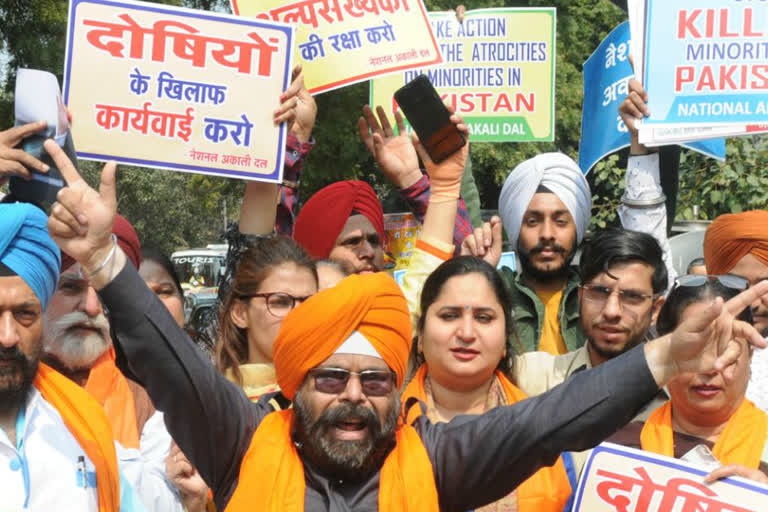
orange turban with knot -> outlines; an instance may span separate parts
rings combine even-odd
[[[334,287],[318,293],[290,312],[285,318],[273,347],[274,363],[278,383],[284,396],[292,400],[295,392],[301,385],[308,371],[316,367],[332,355],[354,331],[358,331],[367,339],[397,376],[398,387],[402,387],[412,340],[411,324],[408,307],[402,292],[393,279],[384,273],[371,274],[349,276]]]
[[[763,262],[768,266],[768,210],[755,210],[736,214],[725,214],[716,218],[707,229],[703,244],[705,264],[710,275],[720,275],[728,273],[744,256],[750,253]]]

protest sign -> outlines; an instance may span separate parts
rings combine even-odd
[[[503,142],[536,141],[554,141],[555,65],[555,8],[499,8],[467,11],[463,23],[459,23],[454,12],[433,12],[428,15],[445,61],[439,66],[410,71],[372,80],[370,90],[370,105],[382,105],[389,114],[395,111],[394,92],[421,73],[427,75],[443,99],[448,101],[465,120],[470,131],[470,141]]]
[[[709,485],[702,484],[703,477],[710,472],[684,461],[608,443],[604,443],[595,448],[589,458],[580,480],[574,502],[574,512],[662,512],[708,510],[727,512],[762,512],[768,509],[768,487],[749,480],[738,478],[727,478]]]
[[[290,2],[283,0],[231,0],[233,12],[241,16],[275,20],[295,24],[297,28],[296,60],[303,65],[306,86],[312,94],[316,94],[370,79],[385,74],[441,62],[441,57],[428,23],[426,10],[422,0],[302,0]]]
[[[649,107],[651,114],[643,123],[649,126],[709,126],[738,123],[763,123],[768,121],[768,46],[764,41],[768,33],[768,2],[735,2],[731,0],[703,0],[692,3],[688,0],[647,0],[643,81],[650,98]]]
[[[388,240],[385,267],[397,270],[406,268],[410,259],[412,252],[421,229],[421,225],[412,213],[393,213],[384,215],[384,225]]]
[[[100,160],[112,159],[129,164],[274,182],[281,182],[286,126],[274,126],[272,118],[282,92],[290,83],[294,30],[287,25],[257,20],[247,20],[229,15],[122,0],[71,0],[70,5],[64,80],[64,97],[75,118],[74,134],[79,157]]]
[[[628,129],[619,115],[618,108],[628,93],[628,83],[633,77],[633,70],[629,58],[631,52],[629,22],[624,22],[614,29],[603,41],[585,63],[583,68],[584,94],[582,117],[582,134],[579,151],[579,164],[584,174],[588,173],[597,162],[607,155],[630,145],[630,135]],[[683,144],[689,148],[715,158],[725,159],[725,143],[724,138]]]

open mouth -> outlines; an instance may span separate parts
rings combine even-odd
[[[366,422],[361,419],[352,418],[354,419],[345,419],[334,424],[335,430],[335,438],[342,440],[361,440],[365,438],[368,430]]]

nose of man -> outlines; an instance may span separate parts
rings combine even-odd
[[[12,312],[10,311],[4,311],[0,316],[0,346],[6,348],[12,348],[18,344],[20,340],[20,336],[17,323]]]

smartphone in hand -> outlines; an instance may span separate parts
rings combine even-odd
[[[395,92],[395,99],[409,122],[418,136],[421,144],[434,162],[439,163],[464,146],[467,142],[465,137],[450,120],[450,114],[437,92],[426,75],[421,74]]]

